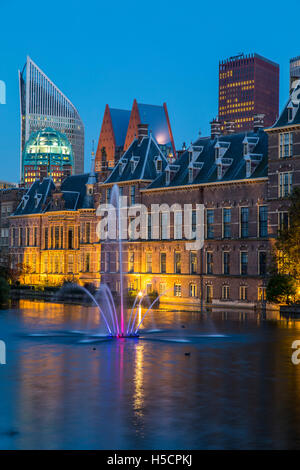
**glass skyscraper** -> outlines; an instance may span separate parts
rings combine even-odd
[[[21,125],[21,181],[24,182],[23,166],[23,152],[26,144],[32,132],[49,127],[58,131],[66,135],[72,146],[74,158],[74,163],[73,174],[80,174],[84,172],[84,126],[77,110],[71,102],[40,69],[28,56],[22,71],[19,71],[20,103]]]

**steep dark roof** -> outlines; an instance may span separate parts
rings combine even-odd
[[[148,188],[173,187],[185,185],[191,185],[206,183],[238,180],[252,178],[267,177],[267,134],[261,130],[257,133],[252,132],[226,135],[221,135],[218,139],[200,138],[192,144],[191,148],[184,152],[179,159],[167,167],[165,171],[160,175],[150,184]],[[252,161],[251,166],[252,170],[249,176],[246,175],[246,160],[243,153],[245,136],[250,144],[248,158]],[[216,162],[215,151],[216,144],[223,149],[224,153],[220,159]],[[166,183],[166,172],[173,169],[173,177],[168,185]],[[189,166],[191,162],[195,172],[192,181],[189,180]],[[223,175],[218,178],[218,164],[221,164],[223,169]]]
[[[119,146],[123,147],[124,145],[128,127],[131,111],[127,110],[118,109],[112,108],[110,108],[110,112],[116,144],[118,146]]]
[[[65,202],[65,208],[69,210],[77,210],[83,208],[92,208],[86,198],[86,184],[88,181],[90,175],[88,172],[87,174],[71,176],[65,179],[61,185],[61,191],[63,195]]]
[[[278,119],[272,127],[275,128],[289,126],[297,124],[300,124],[300,80],[298,80],[295,85],[295,87],[292,91],[290,95],[289,99],[286,105],[280,115]],[[291,116],[291,120],[289,120],[289,109],[292,111]]]
[[[54,181],[50,178],[46,178],[41,182],[38,180],[35,181],[28,190],[23,196],[21,201],[13,215],[19,215],[36,214],[44,212],[44,206],[48,197],[55,188]]]
[[[140,142],[136,138],[124,154],[107,179],[104,183],[115,183],[124,181],[141,180],[151,181],[157,178],[158,173],[156,169],[156,159],[158,158],[162,163],[162,170],[167,166],[167,161],[154,138],[150,133],[150,136],[144,137]],[[135,169],[132,168],[132,162],[134,162]]]
[[[51,198],[52,194],[56,189],[54,182],[51,178],[46,178],[41,182],[38,180],[34,182],[25,194],[13,215],[24,215],[44,213],[51,210]],[[58,191],[62,193],[64,204],[63,210],[77,210],[83,208],[93,208],[90,198],[86,198],[86,184],[88,181],[90,175],[88,172],[87,174],[70,176],[63,181]]]

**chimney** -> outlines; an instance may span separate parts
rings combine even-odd
[[[225,133],[228,134],[233,134],[235,131],[235,123],[232,121],[229,121],[225,122]]]
[[[144,137],[148,137],[148,124],[138,124],[138,141],[141,142],[141,141]]]
[[[264,128],[264,119],[265,115],[263,114],[255,114],[253,118],[253,129],[256,134],[259,130]]]
[[[213,140],[219,136],[221,135],[221,125],[220,121],[216,118],[215,118],[210,122],[211,128],[211,139]]]

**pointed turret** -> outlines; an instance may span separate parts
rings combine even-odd
[[[86,193],[84,201],[84,206],[87,208],[93,208],[94,206],[94,193],[95,185],[97,181],[97,179],[95,171],[95,159],[94,144],[94,140],[92,145],[91,160],[91,168],[87,182],[85,186],[86,186]]]

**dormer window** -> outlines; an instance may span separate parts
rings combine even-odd
[[[123,172],[125,168],[127,163],[127,159],[122,159],[121,161],[120,159],[119,166],[119,174],[120,176]]]
[[[169,185],[170,183],[170,170],[167,170],[166,173],[166,185]]]
[[[218,164],[220,165],[217,165],[217,178],[219,181],[222,177],[222,164]]]
[[[193,181],[193,168],[189,168],[189,183],[192,183]]]
[[[27,203],[29,199],[29,196],[28,195],[24,195],[22,199],[22,209],[25,209]]]
[[[137,166],[139,161],[139,157],[135,157],[133,156],[130,161],[131,167],[131,173],[135,173],[134,172]]]
[[[288,122],[291,122],[293,119],[293,108],[289,107],[291,108],[288,108]]]
[[[37,193],[36,191],[34,198],[35,202],[35,208],[37,208],[40,201],[42,197],[42,195]]]
[[[248,142],[244,142],[243,147],[243,154],[245,157],[248,153]]]
[[[155,164],[157,173],[163,172],[162,171],[162,161],[161,157],[157,156],[159,157],[155,157]]]
[[[220,148],[219,147],[215,147],[215,160],[219,159],[220,153]]]

